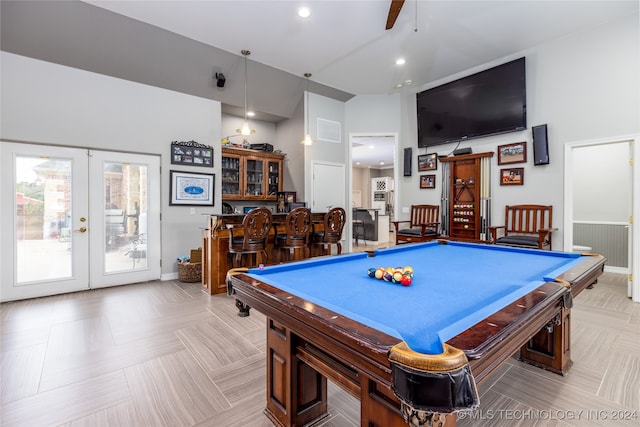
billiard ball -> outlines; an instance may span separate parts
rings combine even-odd
[[[392,277],[393,279],[393,283],[400,283],[403,277],[402,271],[396,270],[393,275]]]
[[[369,268],[368,271],[368,276],[372,278],[375,278],[376,268]]]
[[[375,272],[375,278],[378,279],[383,279],[384,273],[385,275],[385,270],[382,268],[377,268]]]
[[[408,275],[404,275],[403,277],[402,275],[401,283],[403,286],[407,286],[411,285],[412,281],[412,277]]]

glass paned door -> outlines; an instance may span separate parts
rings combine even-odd
[[[234,198],[240,196],[241,192],[240,181],[241,183],[241,161],[239,156],[222,156],[221,164],[222,172],[222,198]]]
[[[91,242],[91,252],[101,254],[91,258],[91,287],[100,287],[153,280],[160,277],[160,234],[159,157],[155,156],[99,151],[90,151],[90,191],[99,202],[92,202],[90,208],[91,218],[99,218],[99,229],[95,230],[95,221]]]
[[[0,184],[0,196],[2,200],[0,242],[0,300],[19,299],[88,289],[88,241],[87,150],[0,142],[0,162],[2,166],[2,180]]]
[[[160,176],[159,157],[71,148],[0,142],[0,263],[0,301],[5,301],[51,295],[93,288],[154,280],[160,278]]]
[[[245,196],[264,196],[264,161],[256,159],[246,159],[246,181]]]
[[[276,196],[279,188],[280,174],[280,163],[275,161],[268,161],[268,196]]]

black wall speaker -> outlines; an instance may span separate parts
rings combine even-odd
[[[532,127],[533,141],[533,145],[534,165],[542,165],[549,164],[548,140],[547,135],[547,124]]]
[[[215,75],[217,87],[222,88],[225,86],[226,79],[223,73],[216,73]]]
[[[411,176],[412,172],[412,148],[405,148],[404,151],[404,176]]]

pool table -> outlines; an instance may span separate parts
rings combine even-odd
[[[251,307],[267,316],[267,416],[278,426],[299,426],[317,422],[327,415],[327,378],[361,400],[361,426],[402,426],[412,419],[428,417],[455,425],[455,412],[478,407],[476,385],[520,349],[520,359],[562,374],[570,367],[569,325],[572,296],[596,282],[606,262],[602,256],[576,254],[439,240],[362,253],[325,257],[257,269],[231,271],[228,277],[228,293],[234,296],[241,315],[247,315]],[[413,281],[408,287],[368,277],[368,268],[409,266],[414,269]]]

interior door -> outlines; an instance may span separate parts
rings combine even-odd
[[[30,298],[156,279],[160,277],[159,206],[159,157],[60,147],[2,142],[0,149],[0,163],[2,170],[0,181],[0,224],[0,300],[5,301]]]
[[[311,210],[317,212],[326,212],[333,207],[346,207],[345,186],[345,168],[344,164],[321,162],[312,162],[312,180],[311,197],[312,203]]]

